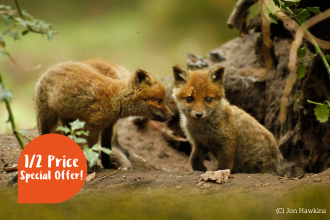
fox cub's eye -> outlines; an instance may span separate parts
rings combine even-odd
[[[187,103],[191,103],[193,101],[193,97],[191,96],[190,96],[186,97],[186,99]]]
[[[159,105],[161,105],[163,101],[162,99],[156,99],[156,101],[157,101]]]
[[[213,99],[212,97],[208,97],[205,99],[207,103],[211,103]]]

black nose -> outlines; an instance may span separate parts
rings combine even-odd
[[[203,114],[199,113],[196,113],[196,116],[197,118],[201,118]]]

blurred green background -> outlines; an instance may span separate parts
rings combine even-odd
[[[145,69],[159,78],[171,74],[171,65],[176,64],[185,65],[188,52],[198,55],[206,55],[210,50],[218,47],[227,41],[238,36],[238,32],[227,27],[226,22],[235,4],[236,0],[196,0],[192,1],[180,0],[161,0],[157,1],[151,0],[95,0],[91,1],[85,0],[58,1],[54,0],[20,0],[21,8],[37,18],[52,24],[52,29],[61,32],[48,42],[47,36],[30,33],[15,41],[9,36],[4,37],[8,50],[16,61],[23,67],[32,68],[41,65],[39,69],[27,71],[16,66],[7,58],[0,61],[0,71],[3,75],[7,89],[12,89],[14,96],[12,106],[18,127],[26,129],[36,126],[33,98],[34,86],[40,76],[47,68],[60,62],[69,61],[79,61],[91,58],[103,58],[119,64],[132,71],[138,68]],[[4,122],[8,116],[4,104],[0,103],[0,133],[10,132],[10,124]],[[9,5],[15,10],[14,0],[1,0],[0,4]],[[0,31],[2,32],[6,27],[4,22],[0,19]],[[21,33],[21,29],[16,30]]]

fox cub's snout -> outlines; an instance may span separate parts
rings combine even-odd
[[[140,102],[138,106],[141,110],[145,108],[144,116],[157,121],[163,122],[168,120],[172,118],[172,114],[165,102],[166,100],[166,91],[164,85],[150,75],[144,70],[138,69],[135,73],[134,80],[139,82],[133,83],[137,86],[136,91]]]
[[[175,79],[175,87],[174,91],[177,103],[179,104],[179,108],[183,111],[186,116],[196,119],[203,119],[209,117],[218,107],[222,98],[224,97],[224,91],[222,86],[224,71],[224,67],[217,67],[211,70],[209,73],[204,71],[196,71],[189,73],[182,67],[176,65],[172,67]]]

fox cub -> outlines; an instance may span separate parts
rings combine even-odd
[[[124,118],[130,116],[143,116],[162,122],[171,118],[172,114],[165,103],[166,94],[164,86],[155,78],[144,70],[138,69],[126,79],[116,79],[103,75],[89,65],[79,62],[67,62],[56,65],[43,74],[36,85],[35,90],[35,103],[36,107],[38,128],[40,135],[52,132],[58,121],[65,125],[76,119],[86,122],[85,129],[89,131],[89,135],[87,141],[89,147],[93,146],[97,141],[101,132],[101,146],[111,149],[111,143],[113,132],[113,128],[119,118]],[[101,161],[104,168],[112,169],[117,166],[110,161],[110,156],[101,152]]]
[[[89,59],[82,62],[92,67],[100,73],[108,77],[115,79],[123,79],[128,78],[131,74],[129,71],[122,67],[106,60],[98,59]],[[131,167],[130,163],[128,159],[129,155],[129,151],[121,146],[121,145],[118,140],[118,136],[117,127],[118,126],[114,125],[113,130],[112,143],[113,151],[111,161],[112,161],[116,162],[119,166],[123,166],[123,169],[128,169]],[[116,149],[120,150],[127,157],[123,157]]]
[[[209,71],[202,70],[192,71],[187,70],[181,66],[175,65],[173,71],[175,82],[175,87],[173,91],[173,95],[180,112],[181,122],[181,126],[192,146],[192,151],[190,159],[193,170],[205,171],[207,170],[203,163],[205,156],[210,152],[213,157],[217,160],[217,170],[229,169],[234,173],[273,173],[279,175],[283,175],[282,164],[283,158],[276,143],[274,136],[255,119],[244,111],[235,106],[231,106],[225,98],[225,94],[223,86],[224,78],[224,67],[217,66]]]

